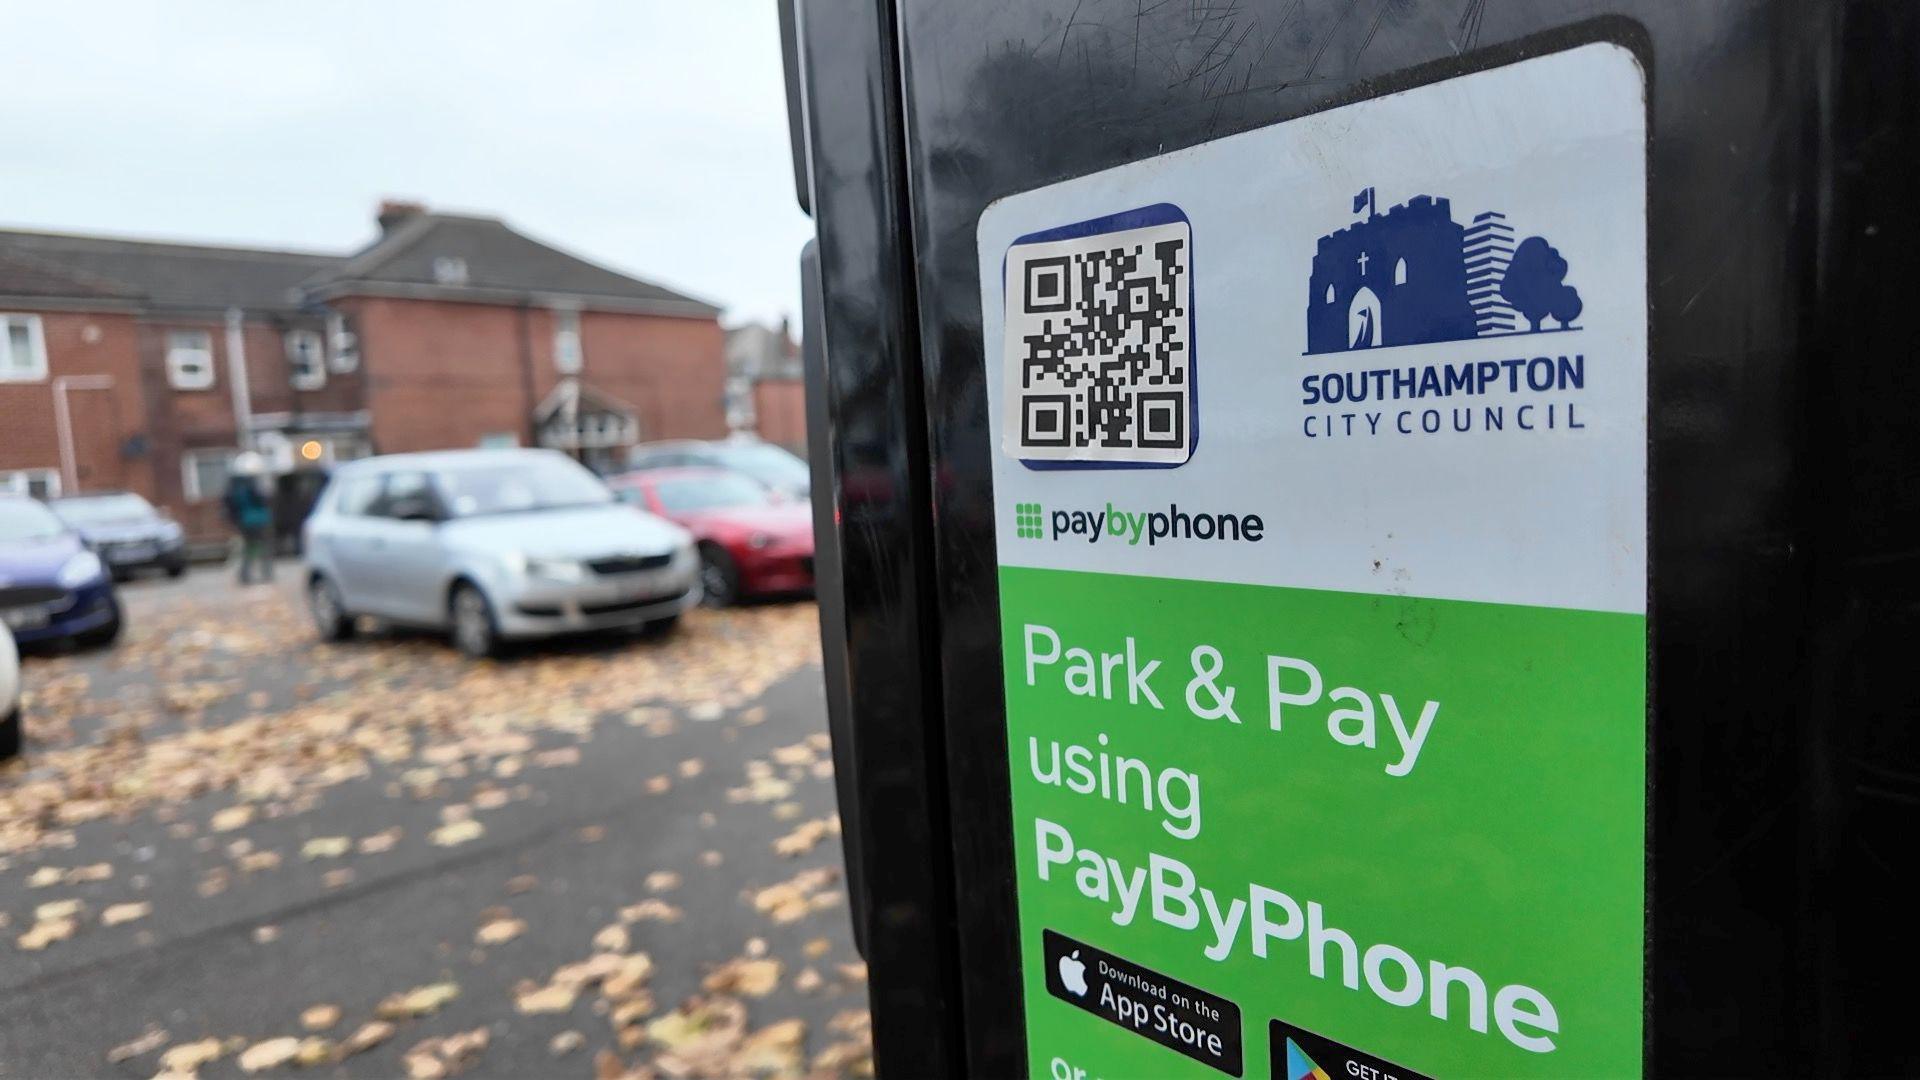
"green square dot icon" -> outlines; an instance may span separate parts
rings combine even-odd
[[[1016,535],[1021,538],[1038,539],[1042,537],[1042,506],[1037,503],[1016,503]]]

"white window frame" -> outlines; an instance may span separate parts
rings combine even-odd
[[[206,330],[169,330],[166,334],[166,366],[169,385],[177,390],[203,390],[212,388],[217,380],[212,331]],[[204,374],[195,373],[183,362],[190,358],[204,355]],[[196,336],[206,341],[204,348],[182,345],[179,339]]]
[[[62,492],[62,480],[59,470],[51,468],[29,468],[12,470],[0,470],[0,491],[44,499],[57,498]],[[36,495],[32,487],[37,478],[43,489],[42,493]]]
[[[327,318],[328,367],[334,374],[348,374],[357,370],[360,364],[359,343],[356,334],[348,327],[346,317],[339,313],[330,313]]]
[[[289,382],[295,390],[310,391],[323,388],[327,380],[327,367],[325,341],[320,332],[310,329],[292,329],[283,334],[283,342],[289,368]],[[304,344],[305,368],[303,371],[302,348]]]
[[[187,502],[197,503],[220,497],[223,493],[225,480],[222,484],[223,491],[207,492],[200,490],[197,462],[203,458],[213,456],[224,456],[228,478],[230,477],[232,462],[239,452],[237,448],[197,448],[183,451],[181,457],[182,483],[183,494]]]
[[[41,316],[34,314],[0,313],[0,382],[43,382],[48,377],[48,362]],[[23,365],[12,353],[13,326],[24,325],[27,331],[29,355]]]
[[[584,365],[584,352],[580,324],[580,312],[576,309],[555,309],[554,314],[555,326],[554,333],[553,360],[556,371],[563,375],[574,375],[579,373]]]

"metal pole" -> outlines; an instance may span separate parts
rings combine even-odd
[[[231,306],[226,313],[226,349],[230,389],[239,450],[254,450],[250,396],[245,359],[242,310]]]
[[[102,375],[60,376],[52,381],[57,434],[61,460],[62,492],[77,491],[79,486],[70,412],[67,391],[71,389],[88,390],[103,390],[112,388],[113,378]]]

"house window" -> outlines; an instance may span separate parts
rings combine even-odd
[[[177,389],[186,390],[207,389],[215,383],[215,373],[211,332],[202,330],[194,331],[172,331],[167,334],[166,366],[170,385]]]
[[[227,486],[231,463],[237,451],[230,449],[189,450],[182,455],[183,490],[187,502],[199,502],[220,497]]]
[[[302,329],[287,332],[284,338],[285,349],[290,369],[290,383],[296,390],[317,390],[325,385],[327,375],[323,339],[320,332]]]
[[[61,495],[61,480],[59,472],[53,469],[25,469],[21,470],[0,471],[0,491],[45,500]]]
[[[9,314],[0,316],[0,382],[17,381],[38,381],[46,378],[48,368],[41,320],[38,315]]]
[[[349,326],[345,316],[335,312],[327,317],[327,332],[329,367],[335,374],[346,374],[357,370],[360,362],[358,337]]]
[[[556,369],[562,374],[576,374],[582,369],[583,355],[580,334],[580,317],[578,311],[562,310],[555,312],[555,324],[554,361]]]

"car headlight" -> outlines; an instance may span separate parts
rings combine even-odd
[[[560,582],[578,582],[586,577],[586,566],[577,560],[531,556],[524,556],[524,571],[529,576]]]
[[[676,548],[673,553],[671,566],[678,568],[685,568],[693,565],[698,562],[697,548],[690,539]]]
[[[753,550],[761,550],[771,545],[774,540],[772,535],[762,532],[756,532],[749,537],[748,544]]]
[[[88,549],[74,555],[61,567],[56,576],[57,583],[64,589],[74,589],[92,582],[103,574],[103,565],[98,555]]]

